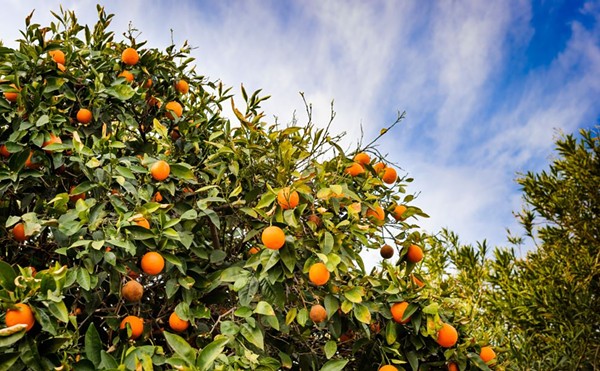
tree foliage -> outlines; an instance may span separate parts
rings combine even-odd
[[[3,159],[0,165],[0,223],[2,231],[0,250],[0,296],[3,309],[10,310],[18,303],[28,304],[35,315],[35,325],[27,333],[20,324],[0,330],[0,369],[123,369],[262,370],[293,369],[311,370],[372,369],[382,364],[394,364],[400,369],[436,369],[453,360],[464,370],[475,366],[487,370],[466,334],[459,330],[458,345],[444,350],[435,341],[443,322],[454,324],[464,321],[437,295],[423,292],[410,275],[415,266],[404,258],[411,244],[428,248],[428,239],[418,232],[417,217],[426,215],[411,203],[413,195],[405,193],[409,178],[380,174],[378,162],[387,162],[371,145],[347,153],[337,143],[340,138],[313,124],[309,104],[306,124],[269,125],[259,105],[266,97],[240,89],[243,103],[236,105],[230,89],[195,72],[187,43],[181,49],[171,45],[163,51],[145,46],[132,28],[120,42],[108,28],[112,17],[98,7],[99,21],[92,27],[80,25],[72,12],[61,11],[47,28],[28,19],[17,49],[0,48],[0,86],[7,99],[0,99],[0,138]],[[395,259],[367,275],[360,254],[365,249],[379,249],[385,241],[395,246]],[[282,249],[266,249],[260,234],[269,226],[279,226],[286,236]],[[327,284],[316,286],[309,281],[309,269],[319,261],[331,272]],[[287,186],[299,194],[297,207],[283,207],[276,201],[279,191]],[[372,156],[354,177],[347,172],[359,150]],[[407,300],[404,325],[392,320],[391,304]],[[317,324],[308,317],[312,306],[319,304],[326,309],[326,320]],[[165,176],[152,173],[156,161],[166,161],[171,171]],[[408,207],[397,221],[390,216],[399,203]],[[122,290],[129,281],[139,281],[144,291],[140,302],[137,284]],[[128,47],[139,52],[139,61],[130,50],[125,64],[120,55]],[[154,266],[142,271],[139,261],[149,252],[157,252],[141,266]],[[235,124],[222,113],[231,108]]]
[[[600,144],[597,130],[582,130],[579,136],[565,135],[556,141],[557,156],[546,171],[528,173],[517,179],[523,190],[524,209],[517,215],[525,233],[522,237],[508,235],[513,247],[490,250],[485,242],[474,245],[461,244],[456,235],[444,230],[432,241],[429,258],[421,268],[421,273],[428,281],[428,286],[447,300],[456,303],[456,312],[473,315],[470,321],[465,322],[463,331],[472,334],[481,347],[489,343],[502,351],[496,365],[510,369],[551,369],[555,370],[596,369],[600,366],[600,313],[599,282],[600,240],[598,216],[600,209]],[[534,244],[533,248],[522,258],[518,252],[522,246]]]

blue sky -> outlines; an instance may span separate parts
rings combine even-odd
[[[521,195],[514,181],[517,173],[545,168],[551,159],[554,139],[559,131],[568,133],[597,124],[600,113],[600,1],[527,1],[515,0],[483,1],[252,1],[105,1],[106,11],[117,14],[111,28],[120,34],[131,20],[152,46],[163,47],[169,43],[171,28],[178,45],[187,39],[193,45],[199,72],[237,88],[242,82],[248,90],[260,89],[274,97],[264,105],[266,112],[287,123],[295,110],[301,120],[304,111],[298,91],[303,91],[313,104],[317,123],[326,124],[332,99],[337,113],[332,131],[347,131],[345,146],[353,146],[359,138],[362,124],[366,141],[374,137],[381,128],[392,123],[398,110],[408,112],[405,121],[381,141],[379,149],[415,180],[408,190],[419,195],[415,203],[432,216],[421,224],[431,232],[446,227],[458,233],[464,243],[486,239],[493,245],[506,245],[506,227],[518,230],[511,211],[521,209]],[[36,7],[34,21],[45,25],[50,19],[49,10],[59,9],[57,1],[1,0],[0,37],[8,45],[19,36],[26,15]],[[76,10],[81,22],[95,22],[95,1],[62,1],[64,7]]]

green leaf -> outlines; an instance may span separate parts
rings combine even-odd
[[[419,362],[418,361],[417,355],[414,351],[410,351],[406,353],[406,357],[413,371],[417,371]]]
[[[253,328],[248,323],[244,323],[241,327],[241,333],[244,338],[257,347],[262,350],[264,349],[264,340],[263,335],[259,327]]]
[[[471,362],[481,370],[487,371],[491,371],[491,370],[481,358],[478,354],[472,352],[468,352],[470,353],[467,353],[467,356]]]
[[[286,322],[285,320],[286,325],[290,325],[295,318],[296,318],[297,312],[297,308],[291,308],[286,315]]]
[[[371,320],[371,315],[369,309],[365,305],[361,304],[355,304],[354,307],[354,314],[357,320],[366,324],[370,324]]]
[[[165,331],[164,334],[166,341],[176,354],[180,356],[189,366],[194,366],[196,357],[196,351],[189,344],[189,343],[179,336]]]
[[[68,316],[68,311],[63,301],[59,301],[61,302],[51,302],[47,303],[47,306],[52,315],[62,322],[66,323],[69,321]]]
[[[8,330],[3,332],[5,333],[0,335],[0,348],[8,347],[20,340],[26,333],[25,328],[27,327],[23,325],[17,325],[10,327],[1,330]],[[14,327],[14,332],[13,330]]]
[[[112,355],[103,350],[102,350],[100,354],[101,354],[101,362],[98,368],[101,369],[115,369],[119,366],[117,362]]]
[[[170,165],[170,168],[172,175],[180,179],[189,180],[195,179],[195,177],[191,167],[187,164],[181,163],[177,163],[179,164],[174,164]]]
[[[391,345],[395,343],[397,338],[397,326],[395,322],[391,321],[387,322],[385,337],[386,337],[386,341],[388,345]]]
[[[359,287],[354,287],[349,290],[344,292],[344,294],[345,298],[354,303],[361,303],[362,301],[363,290]]]
[[[290,369],[292,368],[293,364],[291,357],[286,353],[279,351],[279,355],[281,362],[282,367]]]
[[[125,178],[131,179],[135,179],[135,176],[131,170],[125,167],[121,166],[116,166],[115,169],[117,173]]]
[[[321,369],[321,371],[342,371],[348,362],[348,360],[344,360],[340,359],[341,360],[331,360],[326,363]]]
[[[15,287],[14,281],[17,276],[15,271],[10,264],[0,260],[0,286],[9,291],[14,291]]]
[[[339,308],[339,303],[338,299],[334,297],[335,296],[328,294],[325,298],[324,302],[328,318],[331,318]]]
[[[274,310],[270,304],[264,301],[259,301],[261,302],[258,302],[256,307],[254,311],[254,313],[270,316],[274,316],[275,314]]]
[[[337,351],[337,342],[332,340],[328,340],[330,341],[327,341],[324,347],[324,351],[327,359],[330,359]]]
[[[0,371],[9,371],[13,369],[14,368],[12,368],[14,364],[19,357],[19,352],[13,352],[11,353],[5,353],[0,355]]]
[[[130,85],[124,84],[120,84],[106,88],[105,92],[109,95],[123,101],[129,100],[131,98],[135,95],[135,91]]]
[[[86,358],[90,360],[94,365],[97,369],[102,361],[101,353],[102,349],[102,341],[99,334],[96,329],[94,323],[90,323],[85,335],[85,350]]]
[[[206,346],[200,353],[197,360],[196,364],[200,369],[202,371],[211,369],[211,367],[216,358],[222,353],[224,348],[228,341],[228,338],[220,338],[215,340]]]
[[[270,206],[276,198],[276,194],[269,192],[265,193],[264,193],[255,208],[257,209],[261,209]]]

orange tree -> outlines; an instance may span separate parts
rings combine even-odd
[[[187,45],[160,50],[146,47],[130,29],[119,42],[107,28],[112,17],[98,7],[99,20],[94,27],[81,26],[72,12],[61,11],[47,28],[32,23],[29,15],[17,49],[0,48],[0,78],[4,99],[0,99],[0,223],[2,230],[0,273],[0,298],[7,327],[0,330],[0,365],[2,369],[200,369],[313,370],[370,369],[436,369],[454,362],[463,370],[475,366],[488,369],[474,352],[466,334],[452,330],[459,320],[436,294],[423,295],[409,274],[427,251],[427,241],[412,224],[421,213],[405,190],[411,179],[401,178],[371,144],[347,154],[336,142],[341,138],[313,125],[307,104],[308,124],[267,125],[259,106],[266,97],[241,91],[245,113],[236,108],[229,89],[196,73]],[[378,249],[386,243],[392,246],[393,259],[367,275],[360,254],[364,249]],[[231,106],[235,115],[235,125],[221,113]]]

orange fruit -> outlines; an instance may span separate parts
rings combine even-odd
[[[65,53],[60,50],[52,50],[48,52],[49,55],[56,63],[64,65],[66,60],[65,57]]]
[[[83,108],[78,111],[76,116],[78,122],[85,125],[89,124],[92,120],[92,113],[89,109]]]
[[[318,227],[320,227],[322,225],[322,221],[320,217],[319,216],[315,214],[310,214],[307,219],[308,221],[313,223]]]
[[[254,246],[255,247],[253,247],[249,249],[249,253],[252,255],[256,254],[260,252],[260,249]]]
[[[276,226],[269,226],[263,230],[261,237],[263,244],[268,248],[274,250],[279,250],[285,243],[285,234],[282,229]]]
[[[327,318],[327,313],[325,309],[322,305],[318,304],[312,306],[309,315],[312,321],[318,324],[326,320]]]
[[[70,192],[69,200],[74,203],[75,203],[80,199],[85,200],[86,196],[86,194],[84,193],[74,194],[72,193],[75,188],[75,186],[71,186],[70,190],[69,194]]]
[[[175,88],[179,93],[183,94],[187,94],[189,91],[189,84],[184,80],[178,80],[175,84]]]
[[[1,145],[0,148],[0,155],[1,155],[6,158],[8,158],[10,155],[10,153],[7,148],[6,145]]]
[[[27,240],[28,237],[26,236],[25,231],[25,227],[23,223],[18,223],[13,227],[12,232],[13,236],[15,240],[19,242],[23,242]]]
[[[139,226],[146,228],[146,229],[150,229],[150,225],[148,220],[147,219],[142,217],[136,220],[135,219],[135,223]]]
[[[399,221],[405,219],[401,216],[405,213],[407,209],[407,207],[403,205],[396,205],[392,213],[392,215],[396,221]]]
[[[25,331],[29,331],[35,323],[35,318],[31,309],[28,304],[19,303],[15,305],[16,308],[6,310],[5,322],[8,327],[13,326],[19,324],[24,324],[27,326]]]
[[[150,172],[153,178],[158,181],[162,181],[164,180],[169,176],[170,172],[170,166],[167,162],[163,160],[159,160],[152,164],[151,169],[150,167]]]
[[[62,142],[61,138],[57,136],[50,132],[49,139],[43,143],[42,147],[45,147],[52,144],[61,144]],[[49,150],[44,151],[49,154],[50,153],[53,151]]]
[[[411,278],[414,284],[420,287],[426,286],[425,285],[425,283],[424,283],[415,276],[416,275],[411,274]]]
[[[169,320],[169,326],[176,332],[182,332],[186,330],[189,326],[189,321],[183,320],[174,312],[170,315]]]
[[[285,210],[294,208],[298,205],[299,201],[299,195],[297,191],[290,192],[290,187],[285,187],[280,190],[277,195],[277,201],[281,208]]]
[[[327,268],[326,265],[321,262],[319,262],[312,265],[309,269],[309,280],[317,286],[321,286],[326,284],[330,277],[330,273]]]
[[[374,169],[376,174],[378,174],[384,170],[385,166],[385,164],[381,162],[379,162],[374,165],[373,164],[373,169]]]
[[[18,97],[18,93],[16,92],[3,92],[5,99],[11,102],[16,102]],[[11,84],[10,86],[14,89],[17,89],[15,84]]]
[[[394,250],[390,245],[386,244],[380,249],[380,254],[384,259],[388,259],[392,257],[394,254]]]
[[[395,169],[388,167],[386,167],[383,174],[381,178],[382,178],[383,182],[384,182],[388,184],[392,184],[396,182],[397,178],[397,173]]]
[[[459,371],[459,369],[456,363],[452,362],[447,365],[447,370],[450,371]]]
[[[407,323],[410,321],[410,317],[409,317],[404,320],[402,320],[405,311],[409,304],[408,302],[399,302],[401,303],[396,303],[392,305],[391,309],[391,313],[393,318],[395,322],[403,324]]]
[[[355,161],[352,165],[345,169],[345,173],[350,175],[351,176],[357,176],[363,173],[364,173],[364,169],[362,165],[356,162]]]
[[[156,275],[162,272],[163,268],[164,268],[165,264],[164,258],[157,252],[148,252],[142,257],[141,262],[141,267],[144,273],[151,275]]]
[[[153,197],[152,200],[155,202],[161,202],[163,199],[163,197],[161,193],[157,191]]]
[[[120,329],[125,329],[127,324],[129,324],[131,328],[131,339],[136,339],[140,337],[142,335],[144,327],[143,321],[140,317],[130,315],[130,316],[125,317],[120,324]]]
[[[131,66],[132,66],[138,63],[139,59],[139,55],[137,51],[135,49],[131,48],[126,48],[122,53],[121,57],[121,61],[125,64]]]
[[[183,112],[183,108],[180,103],[173,101],[169,101],[165,106],[165,110],[167,111],[166,116],[170,119],[174,119],[170,111],[173,111],[177,117],[181,117],[181,116]]]
[[[372,209],[368,209],[366,213],[367,218],[371,219],[375,224],[382,224],[383,221],[384,223],[385,217],[385,213],[382,207],[378,205],[377,205]]]
[[[363,152],[362,153],[358,153],[354,158],[353,160],[357,163],[362,164],[360,165],[365,165],[370,163],[370,156],[367,154]]]
[[[485,346],[481,348],[480,355],[481,359],[486,363],[490,361],[496,357],[496,355],[493,349],[489,346]]]
[[[117,76],[119,77],[123,77],[128,82],[133,82],[134,78],[134,76],[130,71],[124,70]]]
[[[144,84],[143,87],[148,89],[148,88],[152,87],[153,83],[153,82],[152,78],[148,78]]]
[[[123,286],[121,292],[122,296],[126,301],[131,302],[138,302],[143,298],[144,289],[142,285],[138,282],[134,280],[130,280]]]
[[[385,365],[381,367],[380,367],[378,371],[398,371],[398,370],[395,366],[391,365]]]
[[[32,160],[34,152],[32,151],[30,151],[30,153],[26,161],[24,166],[27,168],[32,169],[36,169],[40,167],[41,166],[40,164],[36,162],[32,162]]]
[[[412,263],[416,263],[422,260],[424,255],[422,249],[418,246],[414,244],[411,244],[408,249],[408,251],[406,255],[408,261]]]
[[[458,339],[458,334],[455,328],[451,324],[444,323],[441,329],[438,331],[436,340],[439,345],[445,348],[451,347],[455,345]]]

